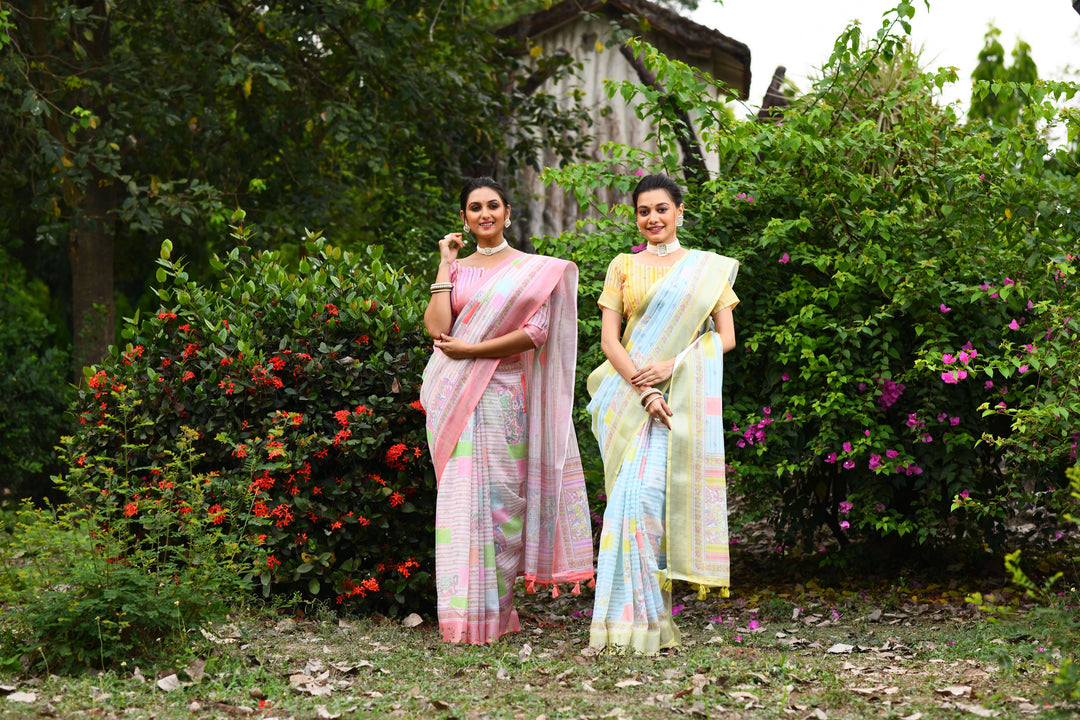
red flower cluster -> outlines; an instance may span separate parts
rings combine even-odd
[[[342,593],[338,595],[336,600],[338,604],[342,603],[345,599],[359,595],[365,598],[368,592],[379,592],[379,587],[378,582],[373,578],[369,578],[364,580],[358,585],[350,579],[346,579],[342,584]]]
[[[215,504],[210,506],[207,510],[208,517],[214,525],[219,525],[223,523],[227,511],[218,504]]]
[[[399,470],[406,470],[405,461],[402,456],[407,452],[408,448],[404,443],[398,443],[391,447],[386,453],[385,459],[387,464],[392,468]]]

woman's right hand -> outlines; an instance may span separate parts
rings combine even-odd
[[[671,426],[670,418],[673,414],[665,399],[662,395],[654,395],[647,404],[645,408],[650,417],[650,422],[665,425],[669,431]]]
[[[451,264],[456,260],[459,250],[466,244],[462,233],[458,232],[448,234],[439,241],[440,259],[440,263]]]

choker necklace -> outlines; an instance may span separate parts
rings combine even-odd
[[[665,244],[661,243],[654,244],[650,243],[645,248],[647,252],[662,257],[672,253],[680,249],[681,245],[676,237],[670,242]]]
[[[499,245],[489,248],[477,246],[476,251],[481,254],[487,256],[493,255],[508,247],[508,243],[505,237]]]

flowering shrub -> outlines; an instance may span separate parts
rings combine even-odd
[[[110,456],[146,469],[148,488],[155,483],[155,469],[185,427],[193,429],[193,449],[201,456],[192,471],[206,476],[205,497],[197,511],[247,550],[248,577],[266,593],[298,590],[348,605],[393,612],[401,606],[428,603],[433,559],[434,476],[426,452],[423,409],[418,404],[418,385],[428,350],[419,333],[419,301],[411,280],[379,263],[380,248],[372,248],[364,255],[342,252],[314,234],[307,239],[307,255],[291,270],[274,251],[250,254],[245,248],[251,230],[240,227],[234,233],[240,247],[211,263],[222,279],[214,288],[190,281],[183,265],[170,260],[171,243],[163,243],[158,272],[160,309],[154,314],[127,320],[122,332],[129,343],[91,371],[75,405],[80,428],[67,448],[77,466],[84,456]],[[122,446],[108,430],[116,421],[114,392],[122,386],[137,400],[135,437]],[[134,488],[115,501],[132,523],[141,519],[149,490]],[[81,502],[95,503],[108,476],[92,471],[73,491]]]
[[[853,533],[928,541],[980,529],[993,541],[1017,503],[1061,496],[1039,492],[1064,486],[1062,471],[1074,462],[1080,417],[1080,297],[1076,280],[1074,180],[1046,159],[1045,143],[1030,127],[994,131],[961,125],[951,109],[934,106],[931,92],[951,78],[951,71],[922,74],[899,38],[884,29],[873,49],[861,50],[855,29],[841,37],[820,88],[768,123],[728,121],[721,105],[704,91],[709,80],[641,43],[633,46],[669,93],[661,102],[653,92],[627,83],[609,88],[625,95],[640,92],[661,149],[657,155],[611,143],[603,161],[547,171],[546,178],[570,189],[588,206],[598,185],[628,191],[642,172],[679,172],[678,120],[671,107],[701,118],[700,141],[720,162],[716,174],[688,187],[684,243],[721,252],[741,260],[735,325],[742,345],[726,357],[725,392],[729,480],[747,512],[776,519],[781,546],[800,536],[808,545],[816,528],[826,525],[844,545]],[[579,262],[583,276],[602,279],[605,262],[637,241],[628,207],[600,208],[595,231],[546,241]],[[873,82],[889,56],[904,82],[878,93]],[[980,498],[979,511],[950,514],[953,499],[964,492]],[[1072,96],[1072,85],[1054,84],[1027,89],[1033,97]],[[584,281],[583,308],[595,302],[597,282]],[[1050,104],[1036,106],[1046,122],[1060,121]],[[580,346],[595,350],[595,323]],[[912,4],[901,1],[895,13],[905,19]]]

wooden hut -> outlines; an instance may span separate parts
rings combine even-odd
[[[530,14],[501,29],[499,35],[518,41],[519,51],[543,58],[564,55],[579,65],[577,72],[554,79],[538,74],[526,87],[550,93],[558,102],[570,104],[575,96],[583,97],[591,123],[587,133],[592,137],[584,150],[588,156],[598,159],[602,143],[613,141],[655,151],[655,143],[646,139],[652,128],[637,118],[633,105],[627,104],[619,94],[609,98],[604,87],[605,80],[628,81],[658,87],[656,80],[625,45],[626,37],[639,36],[669,57],[704,71],[724,83],[727,95],[746,100],[750,85],[750,50],[746,45],[647,0],[566,0],[546,10]],[[515,177],[514,204],[518,237],[552,236],[570,228],[581,217],[577,203],[560,188],[543,186],[536,171],[526,168]],[[685,164],[710,166],[709,158],[704,157],[694,131],[679,139]],[[622,196],[600,197],[599,201],[610,203],[626,202]],[[540,161],[544,167],[559,161],[549,152]]]

